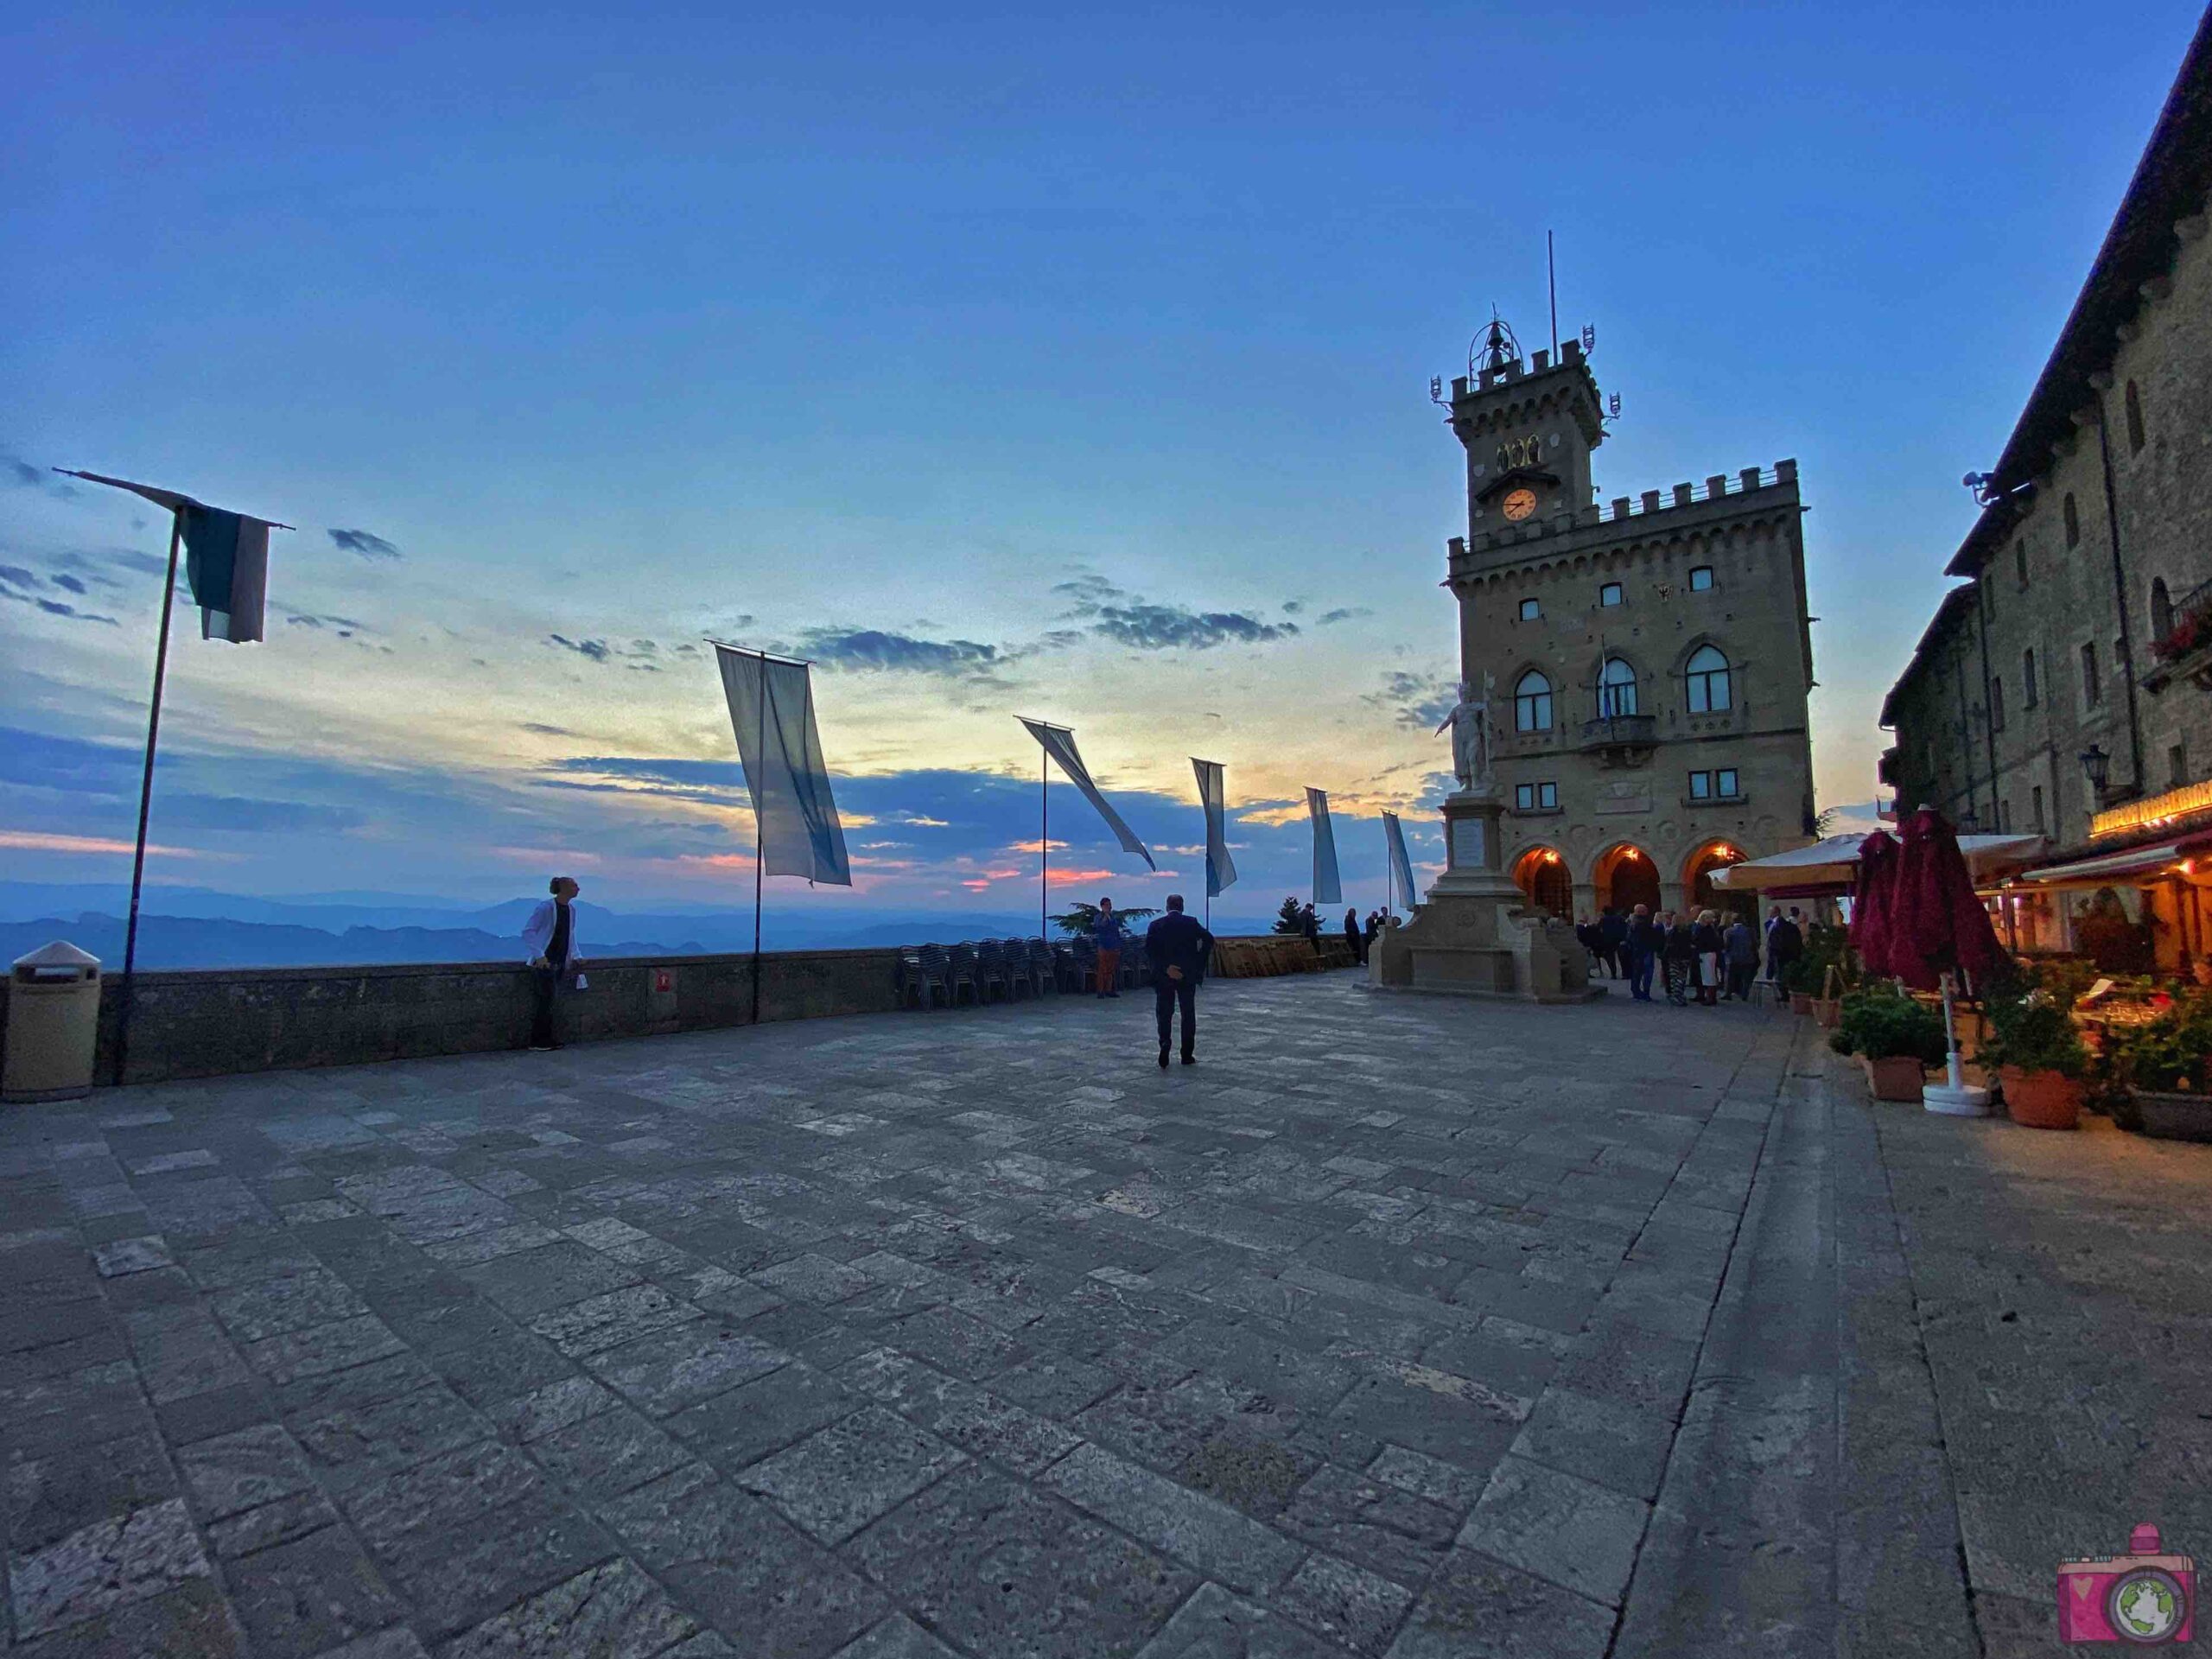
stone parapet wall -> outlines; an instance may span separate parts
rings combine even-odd
[[[168,970],[137,974],[125,1080],[130,1084],[517,1049],[527,1045],[532,1012],[531,974],[518,963]],[[593,959],[585,965],[588,989],[565,995],[562,1015],[564,1040],[587,1041],[744,1026],[752,1022],[753,960],[749,954]],[[760,959],[760,1017],[763,1023],[892,1011],[899,1006],[896,948],[764,952]],[[103,985],[97,1080],[111,1079],[122,976],[113,972]],[[1351,960],[1342,939],[1331,942],[1332,967]],[[0,1034],[5,1032],[7,981],[0,977]]]

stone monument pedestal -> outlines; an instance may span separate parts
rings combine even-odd
[[[1448,867],[1408,924],[1385,930],[1370,954],[1370,988],[1548,1002],[1582,1001],[1605,994],[1605,988],[1589,983],[1587,954],[1567,925],[1529,908],[1522,893],[1500,864],[1502,802],[1492,790],[1478,786],[1458,790],[1443,803]]]

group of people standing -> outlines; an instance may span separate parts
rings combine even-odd
[[[1725,923],[1716,910],[1654,912],[1641,903],[1625,915],[1609,906],[1594,920],[1586,917],[1575,925],[1576,937],[1591,956],[1593,971],[1601,967],[1613,978],[1627,980],[1632,1000],[1651,1001],[1656,981],[1674,1006],[1715,1006],[1722,1001],[1746,1001],[1764,964],[1768,979],[1778,982],[1789,963],[1803,952],[1804,938],[1800,912],[1771,906],[1763,935],[1741,914]]]

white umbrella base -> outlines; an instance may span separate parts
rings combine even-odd
[[[1978,1116],[1988,1115],[1991,1109],[1991,1090],[1970,1085],[1929,1084],[1923,1087],[1923,1109],[1933,1114],[1962,1116]]]

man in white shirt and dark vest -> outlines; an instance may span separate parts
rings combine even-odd
[[[536,906],[523,929],[523,938],[531,953],[528,963],[533,976],[534,1011],[531,1047],[537,1052],[559,1048],[556,1027],[556,1008],[562,987],[569,974],[583,964],[577,945],[576,915],[573,902],[580,892],[580,885],[569,876],[556,876],[549,885],[552,897]]]

